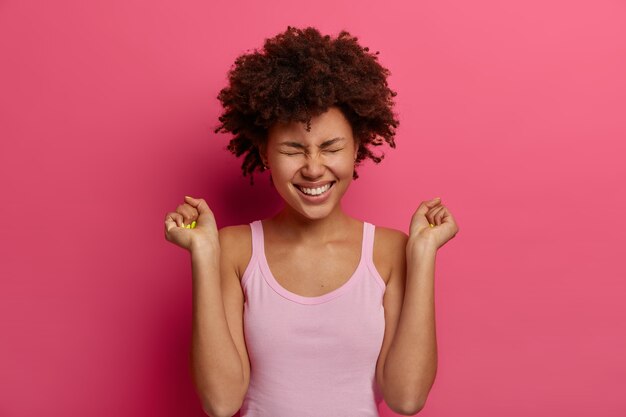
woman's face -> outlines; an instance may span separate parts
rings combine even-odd
[[[353,179],[354,164],[358,150],[353,137],[351,126],[339,108],[332,107],[326,112],[311,119],[311,130],[307,132],[305,123],[297,122],[286,124],[275,124],[268,131],[267,149],[262,154],[263,160],[270,170],[274,186],[287,204],[307,218],[321,218],[327,216],[338,204]]]

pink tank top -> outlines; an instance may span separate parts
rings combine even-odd
[[[386,285],[373,264],[374,225],[364,221],[360,262],[352,276],[341,287],[317,297],[305,297],[288,291],[277,282],[270,271],[265,254],[262,222],[258,220],[251,223],[253,253],[241,281],[244,294],[244,333],[251,365],[250,385],[240,410],[240,417],[379,417],[378,407],[383,398],[375,378],[376,364],[382,344],[385,326],[383,300]]]

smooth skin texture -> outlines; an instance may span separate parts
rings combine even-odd
[[[350,185],[358,148],[349,123],[338,108],[334,107],[311,120],[311,130],[307,132],[303,123],[277,124],[270,129],[266,148],[261,150],[263,161],[270,171],[274,187],[284,200],[284,206],[276,215],[263,221],[268,262],[275,277],[289,291],[305,296],[316,296],[327,293],[342,285],[356,268],[359,259],[362,222],[349,216],[341,208],[341,200]],[[434,331],[434,305],[433,299],[434,263],[436,250],[456,234],[458,226],[439,198],[421,203],[411,220],[410,235],[392,228],[376,227],[374,246],[374,264],[387,285],[383,302],[385,313],[385,333],[376,368],[376,378],[388,406],[398,414],[413,415],[422,408],[434,380],[436,369],[436,341]],[[250,365],[243,332],[243,291],[239,282],[252,254],[251,230],[248,225],[226,226],[218,231],[221,250],[221,285],[228,327],[242,362],[243,383],[236,400],[221,408],[235,413],[241,405],[250,381]],[[303,200],[294,183],[336,181],[327,200],[320,205]],[[175,223],[180,227],[197,219],[196,199],[186,198],[187,203],[180,209],[180,219]],[[317,259],[325,259],[326,268],[321,270]],[[390,352],[392,365],[386,369]],[[404,295],[410,290],[409,304]],[[299,282],[288,278],[300,277]]]

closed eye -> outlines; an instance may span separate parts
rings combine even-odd
[[[280,152],[286,155],[291,156],[296,155],[303,154],[302,152],[294,153],[292,153]],[[342,149],[332,150],[327,151],[333,153],[341,151],[343,148]]]

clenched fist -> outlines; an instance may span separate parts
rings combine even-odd
[[[213,213],[204,199],[185,196],[184,203],[178,206],[175,211],[167,213],[165,220],[165,239],[191,252],[194,248],[213,245],[213,247],[219,247],[219,236],[217,227]],[[195,227],[190,227],[191,224],[195,224]]]

